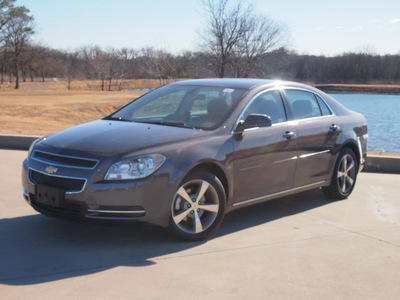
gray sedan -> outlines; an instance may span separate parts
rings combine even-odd
[[[351,194],[366,157],[368,135],[366,119],[360,114],[350,111],[328,95],[312,87],[298,83],[255,79],[206,79],[176,82],[147,93],[104,119],[74,127],[39,139],[32,144],[28,157],[23,164],[22,184],[25,200],[36,210],[46,215],[75,218],[120,219],[143,221],[169,228],[180,237],[187,240],[205,239],[218,228],[226,213],[234,209],[311,189],[320,188],[332,199],[345,199]]]

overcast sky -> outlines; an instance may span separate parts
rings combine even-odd
[[[17,5],[25,5],[31,12],[35,19],[36,29],[34,40],[44,45],[58,49],[73,50],[85,45],[95,45],[118,48],[125,47],[138,49],[149,46],[161,48],[174,53],[178,53],[184,50],[197,50],[199,45],[199,33],[204,26],[205,19],[200,0],[17,0]],[[350,52],[366,51],[379,54],[400,54],[400,0],[382,0],[378,1],[366,0],[329,1],[317,0],[282,0],[278,1],[260,0],[247,0],[253,3],[257,11],[286,25],[288,33],[287,47],[301,54],[325,55],[330,56]]]

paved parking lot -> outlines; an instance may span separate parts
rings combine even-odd
[[[318,190],[283,198],[233,212],[227,216],[220,230],[214,238],[203,242],[190,243],[178,241],[165,230],[144,224],[91,222],[74,222],[49,218],[39,215],[23,201],[20,183],[21,162],[26,155],[25,151],[0,150],[0,246],[0,299],[20,299],[25,297],[31,299],[400,299],[400,175],[360,173],[355,191],[348,200],[331,202]]]

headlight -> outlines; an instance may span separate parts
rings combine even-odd
[[[153,173],[162,166],[166,159],[163,155],[157,154],[152,155],[148,155],[136,158],[124,160],[118,162],[114,164],[109,168],[105,177],[105,180],[122,180],[137,179],[147,177]]]

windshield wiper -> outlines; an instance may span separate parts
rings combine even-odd
[[[123,117],[117,117],[109,116],[104,118],[102,119],[104,120],[108,120],[121,121],[128,122],[132,122],[132,120],[121,118]]]
[[[135,120],[134,122],[150,124],[161,125],[177,127],[189,128],[191,128],[187,126],[186,123],[181,122],[165,121],[160,121],[142,120]]]

